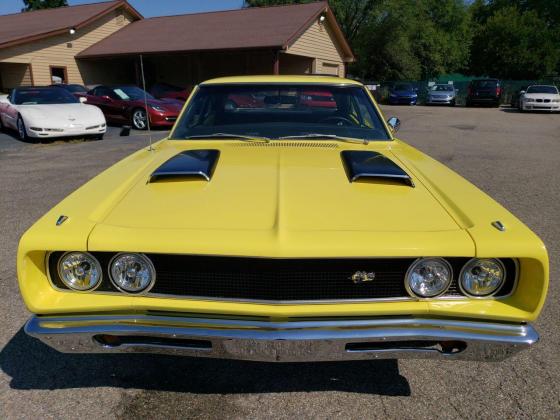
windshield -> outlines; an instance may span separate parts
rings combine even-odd
[[[558,90],[555,86],[543,85],[534,85],[536,86],[531,86],[527,89],[527,93],[535,93],[554,94],[558,94]]]
[[[390,138],[372,102],[363,88],[358,86],[300,85],[266,85],[247,84],[243,85],[208,85],[199,88],[181,119],[177,123],[171,138],[180,139],[202,137],[216,134],[223,138],[224,134],[275,139],[291,136],[306,136],[319,139],[320,135],[335,136],[365,140],[386,140]]]
[[[431,90],[434,91],[444,91],[449,92],[454,90],[453,85],[434,85]]]
[[[114,93],[120,98],[118,99],[127,100],[144,100],[146,94],[147,99],[156,99],[152,95],[137,87],[133,86],[121,86],[113,88]]]
[[[12,102],[16,105],[35,105],[58,104],[64,104],[79,103],[78,99],[64,89],[56,88],[50,88],[46,89],[28,89],[22,90],[16,89],[14,93]]]
[[[413,86],[410,84],[406,84],[402,83],[404,84],[397,84],[394,86],[394,90],[397,91],[411,91],[413,90]]]

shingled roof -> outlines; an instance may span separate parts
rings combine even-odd
[[[295,5],[240,9],[236,10],[150,18],[134,22],[78,54],[78,58],[89,58],[141,54],[202,51],[212,50],[216,51],[267,48],[284,49],[293,43],[322,13],[326,16],[348,61],[352,61],[354,57],[326,1]]]
[[[0,48],[4,48],[33,41],[55,35],[64,33],[71,28],[78,29],[121,7],[125,7],[136,19],[143,19],[140,14],[124,0],[117,0],[98,3],[49,9],[6,15],[0,15]]]

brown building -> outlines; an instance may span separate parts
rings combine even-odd
[[[326,1],[300,5],[269,7],[163,17],[145,19],[124,0],[98,3],[0,16],[0,91],[23,85],[48,85],[54,80],[88,85],[122,83],[138,83],[140,74],[139,57],[142,56],[147,83],[164,82],[185,86],[213,77],[243,74],[294,74],[315,73],[345,75],[346,63],[354,61],[354,57]]]

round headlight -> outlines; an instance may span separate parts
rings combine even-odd
[[[450,285],[452,280],[452,268],[448,262],[441,258],[423,258],[417,260],[412,264],[407,272],[405,280],[405,286],[410,295],[425,298],[436,297],[446,292]]]
[[[110,266],[110,277],[112,282],[116,288],[126,293],[137,293],[146,292],[153,287],[156,278],[155,269],[151,261],[144,254],[126,253],[117,254],[111,261]]]
[[[459,285],[462,292],[467,295],[474,297],[488,297],[494,294],[500,289],[504,282],[505,278],[505,268],[501,261],[494,259],[471,259],[463,268],[460,275]]]
[[[101,283],[102,275],[102,270],[100,264],[91,254],[82,252],[69,252],[62,255],[58,262],[58,271],[61,281],[69,288],[78,291],[89,291],[95,289]]]

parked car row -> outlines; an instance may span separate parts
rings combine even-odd
[[[512,95],[511,106],[522,111],[560,111],[560,95],[557,87],[552,85],[533,85],[524,87]],[[479,79],[471,81],[467,89],[466,106],[486,105],[498,107],[502,100],[503,88],[499,79]],[[458,91],[452,84],[436,84],[428,88],[424,101],[424,105],[441,105],[456,106]],[[411,83],[397,83],[389,89],[388,103],[392,105],[404,104],[409,105],[415,105],[419,103],[419,89]]]

